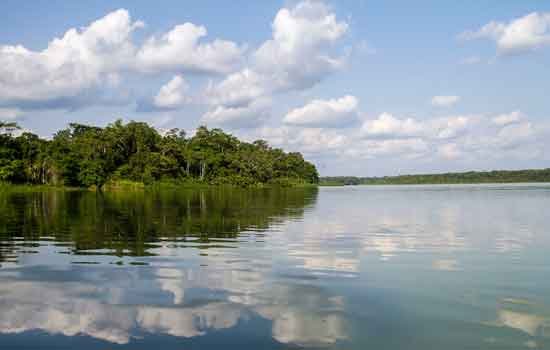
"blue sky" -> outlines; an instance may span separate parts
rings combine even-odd
[[[0,120],[16,120],[20,125],[47,138],[71,121],[104,125],[118,118],[148,121],[161,129],[179,127],[191,132],[200,124],[219,127],[245,139],[264,138],[277,147],[300,152],[317,164],[322,175],[385,175],[428,172],[549,167],[550,107],[547,102],[550,80],[550,1],[469,1],[453,2],[431,1],[233,1],[231,5],[214,1],[191,2],[175,1],[97,1],[90,3],[67,1],[40,1],[26,2],[6,0],[0,4],[0,12],[6,14],[0,24]]]

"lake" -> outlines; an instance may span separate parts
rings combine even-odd
[[[550,349],[550,186],[541,184],[512,185],[364,186],[324,188],[243,190],[226,188],[161,191],[105,192],[0,189],[0,349],[260,349]]]

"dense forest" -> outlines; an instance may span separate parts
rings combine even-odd
[[[406,175],[379,177],[359,177],[347,176],[323,177],[319,180],[321,185],[332,186],[355,185],[373,185],[406,184],[464,184],[487,183],[510,183],[533,182],[550,182],[550,168],[546,169],[540,169],[519,170],[513,171],[503,170],[484,172],[475,172],[475,171],[456,173],[430,174]]]
[[[133,121],[126,124],[119,120],[103,128],[74,123],[67,128],[57,132],[51,140],[42,139],[33,133],[19,131],[17,124],[0,122],[0,182],[23,184],[48,184],[81,187],[95,187],[100,189],[107,183],[127,180],[147,184],[166,180],[171,181],[213,184],[232,184],[242,186],[264,184],[293,185],[303,183],[318,183],[318,174],[314,165],[304,160],[301,154],[296,152],[286,153],[280,149],[270,147],[265,140],[258,140],[251,143],[241,141],[219,129],[209,129],[203,126],[199,127],[191,138],[183,130],[173,129],[162,134],[146,123]]]

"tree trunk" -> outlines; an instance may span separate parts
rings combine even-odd
[[[205,161],[201,161],[200,172],[200,177],[201,181],[204,180],[206,169],[206,165]]]

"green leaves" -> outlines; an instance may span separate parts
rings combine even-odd
[[[52,141],[43,140],[28,132],[14,138],[7,132],[0,135],[0,181],[31,183],[60,183],[67,185],[101,188],[109,180],[130,180],[147,184],[160,180],[193,181],[215,184],[233,184],[241,186],[249,186],[266,183],[279,184],[304,183],[318,183],[318,174],[314,165],[305,161],[300,153],[286,153],[279,149],[272,149],[264,139],[249,143],[243,142],[219,129],[209,129],[204,126],[199,127],[193,137],[187,139],[184,131],[174,128],[163,135],[145,123],[132,121],[126,124],[119,120],[103,128],[73,123],[67,128],[56,133]],[[2,122],[0,128],[11,130],[18,126]]]

